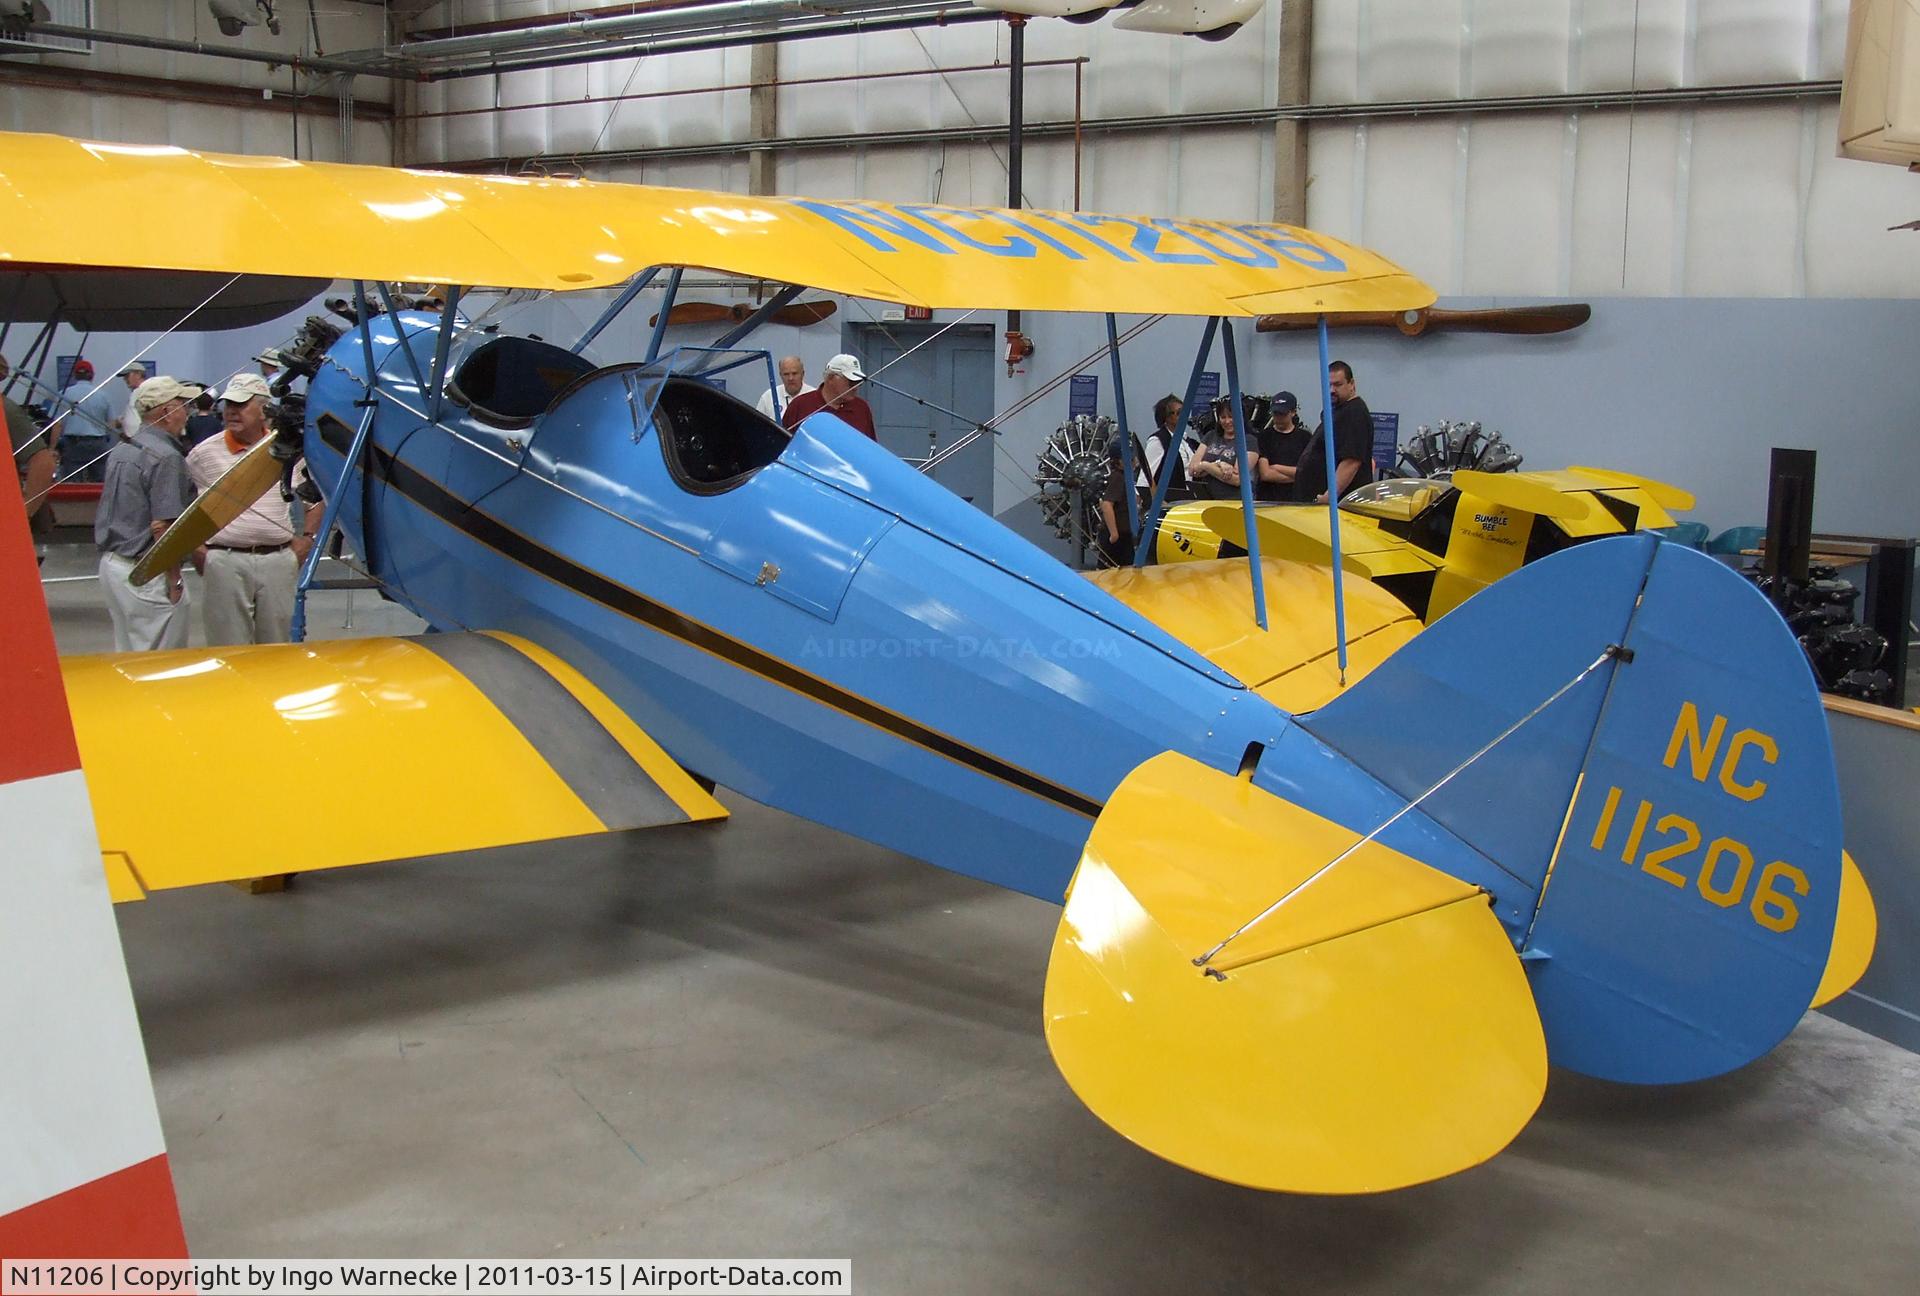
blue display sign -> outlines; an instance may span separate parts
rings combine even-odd
[[[1195,408],[1207,406],[1219,395],[1221,380],[1218,371],[1202,371],[1195,389]]]
[[[1099,380],[1097,375],[1074,375],[1070,381],[1068,417],[1082,415],[1093,416],[1097,414]]]
[[[1392,469],[1398,458],[1398,413],[1370,412],[1373,428],[1373,459],[1376,478]]]

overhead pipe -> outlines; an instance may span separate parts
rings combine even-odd
[[[897,16],[902,10],[926,10],[941,7],[930,0],[910,0],[906,5],[889,0],[725,0],[721,3],[652,10],[598,18],[582,19],[507,32],[483,32],[424,41],[411,41],[356,53],[371,59],[403,61],[419,66],[426,60],[457,60],[468,55],[499,55],[552,50],[584,43],[619,42],[687,30],[730,29],[759,24],[777,25],[781,19],[856,16],[866,12],[880,18]]]
[[[707,94],[875,81],[884,79],[917,78],[979,72],[1006,72],[1008,64],[994,63],[908,69],[897,71],[737,82],[687,88],[507,104],[492,104],[483,107],[403,114],[400,120],[415,121],[487,115],[538,109],[571,108]],[[1079,98],[1080,68],[1091,61],[1086,55],[1076,57],[1025,61],[1028,69],[1071,65],[1076,67],[1076,103]]]
[[[1838,97],[1839,82],[1794,82],[1676,91],[1613,92],[1471,100],[1442,100],[1377,104],[1303,105],[1261,109],[1023,123],[1026,138],[1171,129],[1220,129],[1290,120],[1342,120],[1380,117],[1519,112],[1542,112],[1656,106],[1665,104],[1761,102],[1788,99]],[[931,143],[993,142],[1005,138],[1006,125],[988,124],[951,127],[933,127],[887,132],[851,132],[722,145],[689,145],[450,161],[436,164],[445,169],[479,169],[515,166],[550,158],[594,163],[735,155],[759,147],[800,150],[862,146],[871,148]]]
[[[732,48],[823,37],[851,36],[1003,19],[999,12],[983,10],[945,11],[935,4],[909,16],[885,19],[857,18],[840,22],[784,24],[747,33],[734,33],[722,28],[723,34],[657,41],[623,43],[586,52],[576,51],[535,58],[493,62],[445,70],[418,70],[417,79],[427,83],[616,60],[686,52]]]

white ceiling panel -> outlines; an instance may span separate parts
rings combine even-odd
[[[1682,291],[1689,296],[1789,296],[1795,294],[1801,211],[1801,109],[1795,104],[1701,110],[1693,115],[1691,162],[1686,209],[1686,258]]]
[[[1469,8],[1469,94],[1487,97],[1565,92],[1567,88],[1568,50],[1574,0],[1473,0]]]
[[[1359,75],[1361,98],[1370,102],[1456,98],[1460,91],[1463,0],[1365,0],[1359,34],[1361,54]]]
[[[1175,174],[1173,134],[1163,132],[1138,132],[1108,138],[1103,146],[1090,149],[1083,167],[1083,206],[1090,210],[1158,215],[1168,214],[1168,176]]]
[[[859,128],[859,102],[851,82],[782,87],[778,92],[777,109],[780,133],[790,136],[807,136],[849,133]],[[846,76],[857,74],[856,41],[806,40],[786,43],[779,48],[779,72],[782,80]]]
[[[1685,22],[1688,0],[1581,0],[1578,10],[1580,41],[1577,57],[1581,90],[1604,90],[1669,88],[1680,85],[1686,53]]]
[[[1570,223],[1569,288],[1575,295],[1617,295],[1624,292],[1626,185],[1630,135],[1630,114],[1624,112],[1582,113],[1575,120],[1576,158]]]
[[[1844,68],[1849,12],[1849,0],[1818,0],[1819,14],[1816,30],[1812,76],[1818,79],[1840,79]]]
[[[1349,103],[1361,100],[1360,45],[1361,0],[1318,0],[1313,9],[1310,83],[1312,100],[1322,103]]]
[[[789,152],[779,155],[775,168],[776,190],[779,194],[831,198],[859,197],[858,170],[852,150],[812,150],[804,152]]]
[[[923,146],[866,149],[863,196],[881,201],[901,203],[932,202],[932,173],[938,159],[937,149],[931,156]]]
[[[1307,132],[1309,173],[1307,191],[1307,224],[1311,228],[1346,241],[1357,241],[1359,237],[1359,206],[1356,202],[1356,145],[1359,129],[1348,123],[1324,122],[1310,125]]]
[[[509,156],[528,156],[547,152],[550,147],[551,113],[540,108],[496,114],[499,153]],[[552,75],[546,70],[532,70],[499,77],[498,103],[503,107],[548,102],[552,97]]]
[[[415,118],[406,124],[406,161],[429,166],[438,164],[447,158],[445,119],[439,117]],[[419,113],[438,113],[446,108],[446,83],[426,83],[412,89],[412,102]]]
[[[1091,61],[1086,71],[1086,114],[1097,117],[1120,117],[1164,114],[1172,110],[1174,75],[1167,56],[1166,38],[1150,33],[1122,31],[1107,22],[1080,30],[1092,34],[1085,48]]]
[[[1625,291],[1632,295],[1651,296],[1675,295],[1678,291],[1682,233],[1679,224],[1684,193],[1682,183],[1687,121],[1691,113],[1634,114],[1631,126],[1631,148],[1627,182]]]
[[[498,156],[496,115],[478,114],[445,118],[446,157],[451,160]],[[447,82],[446,108],[454,111],[490,107],[494,102],[494,82],[490,77],[472,77]]]
[[[1365,194],[1361,242],[1406,267],[1443,293],[1458,292],[1453,273],[1454,228],[1462,216],[1455,184],[1458,167],[1458,129],[1451,119],[1374,123],[1368,127],[1365,166]]]
[[[1809,47],[1818,0],[1698,0],[1693,84],[1708,85],[1744,84],[1797,80],[1807,75]]]
[[[634,106],[659,117],[665,144],[673,146],[706,145],[744,136],[744,120],[736,125],[728,120],[729,100],[737,96],[744,100],[745,92],[679,94],[639,103]],[[725,50],[689,52],[650,61],[659,72],[658,82],[646,88],[671,91],[694,90],[728,84]],[[649,69],[643,66],[643,77]]]
[[[1563,177],[1566,165],[1566,132],[1564,118],[1557,113],[1536,116],[1476,119],[1469,127],[1467,218],[1463,226],[1463,280],[1460,291],[1476,295],[1533,295],[1559,280],[1562,241]]]
[[[1270,131],[1261,128],[1185,131],[1181,140],[1178,199],[1171,214],[1209,219],[1256,220],[1271,201],[1270,166],[1264,154],[1262,136],[1270,140]]]
[[[667,132],[662,99],[639,99],[612,102],[601,105],[604,115],[594,131],[601,149],[622,150],[656,147],[666,142]],[[616,99],[624,95],[654,93],[668,88],[668,60],[664,58],[644,58],[635,60],[613,60],[592,65],[591,83],[595,97]]]
[[[601,127],[613,105],[576,103],[570,106],[556,107],[547,112],[550,147],[559,152],[583,151],[592,148]],[[594,93],[591,64],[552,69],[550,80],[550,97],[556,101],[581,101]]]
[[[1172,67],[1179,110],[1185,112],[1229,111],[1238,109],[1272,107],[1277,101],[1277,53],[1279,10],[1277,0],[1270,0],[1252,22],[1222,42],[1204,42],[1194,38],[1158,38],[1173,43]]]

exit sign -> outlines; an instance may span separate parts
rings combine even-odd
[[[904,310],[905,319],[909,321],[931,321],[932,313],[931,308],[920,306],[907,305]]]

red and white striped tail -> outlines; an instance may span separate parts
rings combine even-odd
[[[0,1257],[186,1257],[186,1246],[145,1056],[20,493],[0,485],[0,780],[0,1021]]]

